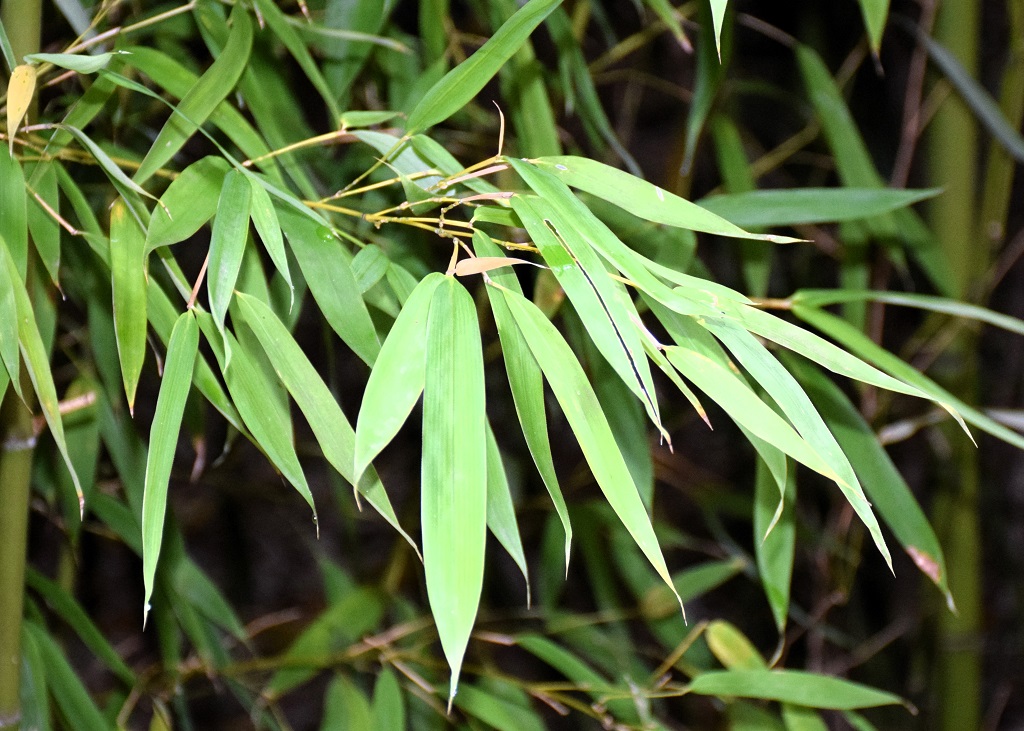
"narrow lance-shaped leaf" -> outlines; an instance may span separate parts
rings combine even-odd
[[[7,273],[5,268],[0,274],[0,281],[4,281],[4,286],[0,287],[0,357],[7,380],[3,383],[13,383],[18,397],[23,399],[20,384],[20,363],[18,330],[19,324],[14,287],[6,285]],[[7,249],[4,237],[0,233],[0,247]]]
[[[444,653],[452,672],[449,705],[456,694],[463,658],[479,605],[483,579],[487,510],[487,477],[485,395],[482,349],[474,302],[468,291],[452,278],[445,278],[433,292],[427,323],[426,375],[424,388],[421,520],[427,593]]]
[[[110,249],[111,253],[111,277],[115,330],[124,388],[130,411],[134,411],[134,400],[145,356],[147,324],[145,235],[135,218],[129,212],[125,201],[121,197],[111,209]]]
[[[423,391],[425,375],[428,314],[434,291],[444,278],[442,274],[434,273],[424,278],[415,288],[403,307],[386,340],[374,365],[365,389],[356,427],[354,456],[355,464],[355,476],[357,481],[374,458],[395,436],[408,417]]]
[[[253,35],[252,22],[245,6],[239,4],[234,7],[230,17],[232,28],[226,44],[218,57],[210,67],[181,99],[176,112],[169,118],[148,151],[134,177],[136,183],[143,183],[175,155],[190,137],[232,90],[240,77],[249,58]]]
[[[86,74],[95,73],[108,65],[111,59],[115,56],[124,54],[124,51],[116,51],[93,55],[64,53],[37,53],[25,55],[25,59],[30,62],[37,63],[48,63],[58,67]]]
[[[801,381],[809,394],[819,405],[829,424],[843,448],[851,457],[856,470],[875,509],[922,572],[926,574],[945,595],[949,606],[953,609],[953,597],[949,590],[944,558],[941,545],[927,518],[904,479],[868,424],[838,386],[807,362],[792,356],[786,356],[785,363]]]
[[[217,211],[219,198],[229,166],[223,158],[211,155],[200,159],[187,167],[173,180],[160,198],[160,205],[155,208],[146,235],[146,247],[147,253],[158,247],[177,243],[186,240],[199,230]]]
[[[53,285],[60,290],[59,275],[61,256],[60,242],[61,238],[61,230],[57,218],[60,214],[60,200],[56,168],[58,164],[54,161],[41,161],[30,167],[29,184],[34,193],[32,203],[27,210],[29,228],[35,249]]]
[[[465,61],[447,74],[430,89],[410,113],[406,130],[411,134],[422,131],[446,119],[470,102],[520,47],[536,27],[559,4],[561,0],[530,0],[507,21],[487,42]]]
[[[517,414],[533,460],[549,494],[565,534],[565,565],[568,572],[572,536],[572,529],[567,508],[555,473],[548,434],[542,373],[514,319],[501,291],[492,286],[486,288],[501,343],[504,362]],[[472,237],[476,254],[495,256],[501,252],[488,236],[477,229]],[[491,274],[492,282],[522,296],[521,287],[515,273],[498,271]]]
[[[556,329],[537,307],[521,296],[511,291],[504,291],[505,298],[519,328],[549,383],[577,439],[603,493],[623,524],[663,580],[675,591],[650,520],[595,394],[574,354]]]
[[[163,376],[150,435],[146,469],[142,516],[144,595],[144,625],[148,615],[163,536],[168,486],[186,400],[189,392],[198,348],[199,332],[193,313],[188,311],[180,315],[174,325],[168,347]]]
[[[785,480],[782,506],[776,517],[776,508],[779,494],[774,477],[765,462],[759,458],[755,481],[754,528],[755,555],[759,576],[780,636],[785,629],[788,616],[791,578],[795,545],[795,524],[794,507],[797,487],[795,469],[788,469]]]
[[[859,0],[872,51],[877,56],[879,52],[882,38],[888,16],[889,6],[889,0]]]
[[[0,149],[0,209],[3,213],[0,217],[0,234],[22,280],[26,277],[28,254],[27,191],[23,170],[17,159],[8,152]]]
[[[211,313],[219,330],[223,330],[226,316],[240,268],[248,235],[251,198],[251,186],[243,173],[234,169],[227,173],[220,194],[211,236],[207,280]]]
[[[527,608],[531,603],[531,595],[528,570],[508,481],[501,454],[489,422],[486,429],[487,442],[487,524],[489,529],[513,559],[523,575],[526,586]]]
[[[841,710],[872,707],[905,703],[902,699],[893,694],[841,679],[807,672],[790,670],[727,670],[700,673],[689,686],[689,691],[696,694],[718,696],[731,696],[781,701],[810,707]]]
[[[376,510],[418,551],[414,542],[402,528],[381,482],[372,468],[357,479],[354,469],[355,435],[350,424],[328,388],[285,326],[268,306],[255,297],[239,293],[237,299],[241,318],[255,334],[277,374],[304,414],[328,462],[365,497]]]
[[[277,214],[269,194],[254,174],[247,175],[251,189],[251,217],[257,231],[274,265],[281,274],[288,286],[291,295],[290,304],[294,304],[294,288],[290,272],[281,229]]]

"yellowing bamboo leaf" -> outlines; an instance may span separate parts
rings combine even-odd
[[[457,263],[453,271],[456,276],[466,276],[485,273],[503,267],[524,264],[542,268],[541,265],[522,259],[506,257],[473,257],[475,258],[463,259]]]
[[[7,135],[9,139],[9,151],[13,155],[14,138],[30,106],[35,93],[37,73],[36,66],[29,64],[21,64],[14,68],[8,83],[7,110]]]

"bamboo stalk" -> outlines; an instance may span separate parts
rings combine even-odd
[[[20,708],[21,636],[32,458],[35,440],[31,410],[31,385],[24,377],[27,404],[21,402],[10,388],[0,407],[0,527],[0,729],[18,729],[20,725]],[[9,37],[16,60],[20,63],[24,55],[40,51],[42,0],[7,0],[0,9],[0,16]],[[35,109],[30,108],[29,115],[34,117]]]

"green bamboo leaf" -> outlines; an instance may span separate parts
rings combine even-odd
[[[29,636],[43,663],[47,684],[56,703],[66,721],[80,731],[103,731],[111,727],[104,717],[56,642],[45,629],[33,622],[29,621],[23,624],[24,631]]]
[[[532,711],[508,700],[487,692],[478,687],[470,685],[463,685],[457,698],[456,705],[467,714],[478,719],[498,731],[543,731],[546,727]]]
[[[626,385],[644,405],[652,422],[657,426],[664,439],[671,443],[668,433],[662,425],[649,364],[636,327],[624,303],[628,298],[623,286],[609,278],[601,260],[575,228],[542,200],[515,195],[511,205],[524,224],[548,265],[572,303],[597,348]]]
[[[489,422],[486,429],[487,488],[487,527],[513,559],[522,573],[526,586],[526,601],[528,609],[531,604],[531,594],[527,564],[523,548],[507,476],[501,454]]]
[[[841,679],[807,672],[790,670],[726,670],[705,672],[697,676],[689,686],[690,692],[701,695],[742,697],[781,701],[814,708],[845,710],[907,703],[893,694]]]
[[[796,474],[794,469],[786,470],[781,512],[777,511],[779,500],[777,480],[763,459],[759,459],[755,478],[754,537],[755,554],[759,577],[781,637],[787,623],[795,545],[795,524]]]
[[[787,237],[750,233],[700,206],[633,175],[594,160],[572,156],[553,156],[530,161],[532,167],[550,174],[568,185],[603,199],[647,220],[671,226],[724,236],[770,241],[776,243],[790,243],[797,240]],[[526,182],[543,198],[550,198],[546,189],[538,189],[536,177],[532,177]],[[529,166],[508,160],[520,174],[529,170]]]
[[[730,623],[722,620],[714,620],[706,627],[705,636],[709,648],[722,665],[728,669],[739,670],[767,670],[767,665],[761,655],[750,641],[740,630]]]
[[[385,666],[377,673],[371,705],[372,723],[371,729],[406,729],[406,714],[403,694],[398,679],[390,667]]]
[[[56,391],[46,349],[39,331],[32,305],[24,282],[20,277],[16,264],[3,240],[0,238],[0,291],[6,289],[13,292],[14,296],[19,348],[27,368],[38,401],[57,447],[71,475],[79,502],[79,516],[84,516],[84,495],[68,450]]]
[[[145,589],[143,623],[148,616],[164,531],[164,521],[170,475],[186,401],[190,389],[199,340],[199,333],[193,312],[187,311],[178,316],[168,346],[165,366],[151,432],[146,468],[142,516],[143,554],[143,569]]]
[[[443,121],[468,104],[523,44],[532,32],[558,4],[561,0],[530,0],[505,23],[487,42],[465,61],[435,83],[408,116],[407,132],[411,134],[422,131]]]
[[[806,362],[789,356],[785,362],[803,384],[814,401],[819,404],[839,442],[850,456],[863,483],[864,489],[873,506],[921,571],[927,575],[944,594],[952,610],[953,599],[948,586],[943,553],[938,539],[927,518],[904,479],[868,424],[838,386]]]
[[[749,228],[858,220],[891,212],[934,197],[940,193],[940,189],[905,190],[885,188],[844,188],[808,188],[769,190],[760,190],[709,197],[698,202],[701,207],[745,228]]]
[[[67,132],[73,137],[87,150],[108,177],[114,187],[127,202],[131,202],[133,194],[157,200],[154,196],[141,187],[137,182],[128,177],[103,149],[82,131],[66,124],[61,124],[57,128]],[[137,207],[133,207],[133,211],[138,215]]]
[[[872,52],[877,56],[879,52],[883,33],[885,28],[889,10],[889,0],[859,0],[862,14],[868,34]]]
[[[336,655],[377,628],[383,616],[385,605],[380,593],[361,587],[350,592],[342,599],[321,613],[313,623],[308,626],[283,655],[281,667],[274,673],[263,692],[266,698],[274,700],[313,677],[321,668],[336,665]]]
[[[535,305],[513,291],[504,291],[505,299],[520,330],[549,383],[580,445],[597,482],[609,503],[640,548],[662,578],[675,591],[651,523],[595,394],[575,356],[559,333]]]
[[[244,174],[234,168],[226,174],[217,205],[217,214],[213,225],[209,253],[209,262],[207,278],[211,313],[219,330],[223,330],[227,311],[233,294],[248,236],[252,189]]]
[[[705,326],[725,344],[744,368],[772,398],[808,445],[824,459],[837,476],[837,483],[851,505],[868,528],[876,545],[883,555],[888,555],[880,528],[867,502],[852,465],[809,398],[794,378],[756,338],[743,328],[730,321],[708,319]]]
[[[0,377],[4,384],[5,390],[8,383],[13,384],[17,395],[20,399],[24,399],[20,384],[20,367],[17,305],[14,288],[6,285],[7,273],[5,268],[0,268],[0,281],[6,286],[0,286],[0,360],[4,367]],[[7,247],[4,237],[0,233],[0,247],[7,251]],[[7,257],[11,256],[8,250]]]
[[[0,50],[3,54],[9,72],[11,72],[18,62],[15,57],[9,38],[2,22],[0,22]]]
[[[352,263],[352,268],[360,293],[365,294],[385,276],[391,263],[387,256],[378,246],[371,244],[361,249],[354,257]]]
[[[709,0],[717,51],[720,61],[722,56],[721,47],[721,42],[723,23],[728,4],[728,0]]]
[[[356,436],[342,410],[317,372],[287,329],[268,306],[252,296],[239,293],[237,297],[238,313],[256,336],[277,374],[295,400],[308,422],[328,462],[366,497],[368,501],[405,539],[418,552],[415,543],[401,527],[387,494],[376,473],[372,468],[357,479],[355,470]]]
[[[59,190],[56,169],[57,163],[50,161],[41,161],[30,167],[29,186],[34,194],[33,199],[34,205],[28,208],[27,213],[29,230],[36,251],[52,283],[59,289],[59,272],[61,257],[60,243],[61,237],[61,229],[55,216],[60,212]]]
[[[212,155],[200,159],[183,170],[170,184],[160,199],[160,205],[155,208],[146,235],[146,253],[150,252],[159,247],[173,244],[186,240],[198,231],[217,211],[218,199],[230,166],[222,157]]]
[[[28,245],[27,190],[23,172],[20,163],[6,150],[1,150],[0,155],[0,210],[4,211],[0,219],[0,235],[6,243],[9,254],[13,259],[21,278],[25,279],[27,268]]]
[[[781,704],[782,715],[787,731],[828,731],[828,727],[815,709],[791,704]]]
[[[22,667],[20,681],[19,697],[21,716],[20,721],[21,727],[38,731],[51,731],[52,723],[45,668],[43,657],[30,631],[22,626],[21,638]]]
[[[434,291],[443,280],[443,275],[434,273],[423,279],[412,292],[387,337],[372,370],[364,392],[356,427],[354,457],[355,475],[358,479],[370,463],[394,437],[405,422],[423,391],[426,368],[427,329],[428,315]]]
[[[448,276],[435,287],[427,315],[426,368],[424,388],[421,522],[427,593],[442,646],[452,672],[449,705],[456,694],[462,661],[479,605],[482,588],[486,540],[487,478],[485,395],[482,349],[474,302],[466,288]]]
[[[693,50],[680,21],[679,16],[676,10],[668,0],[645,0],[646,4],[652,9],[669,29],[675,37],[677,41],[684,50],[689,51]]]
[[[30,566],[26,570],[25,578],[27,586],[42,597],[50,607],[75,633],[83,643],[101,661],[126,685],[131,686],[136,682],[136,675],[117,652],[81,606],[65,589]]]
[[[374,727],[369,700],[362,691],[344,676],[339,674],[329,684],[324,695],[324,704],[321,721],[321,731],[330,731],[334,729],[349,729],[370,731]]]
[[[86,74],[94,73],[106,67],[114,56],[125,54],[124,50],[92,55],[61,53],[39,53],[29,54],[24,57],[27,63],[48,63],[58,67]]]
[[[328,229],[318,225],[315,221],[288,207],[278,207],[278,216],[280,224],[312,294],[325,318],[338,335],[363,361],[372,366],[380,351],[380,341],[353,274],[350,255]]]
[[[115,329],[123,383],[129,409],[133,414],[136,391],[145,357],[147,325],[146,290],[147,269],[145,251],[145,235],[135,218],[131,215],[123,198],[119,198],[111,208],[110,223],[111,277]]]
[[[188,603],[203,617],[227,632],[244,645],[248,643],[248,634],[234,610],[214,583],[204,571],[183,553],[174,552],[171,564],[171,583],[180,600]]]
[[[999,313],[978,305],[952,300],[948,298],[922,294],[863,290],[807,290],[797,290],[790,298],[793,303],[818,308],[833,304],[848,302],[867,301],[918,308],[982,322],[1024,336],[1024,320]]]
[[[273,0],[255,0],[254,4],[262,19],[289,51],[313,86],[320,94],[330,115],[332,122],[340,118],[341,112],[337,105],[337,95],[331,89],[305,44],[294,28],[287,22],[287,18]]]
[[[339,122],[339,126],[342,130],[355,129],[373,126],[392,120],[400,114],[399,112],[380,110],[355,110],[344,112],[340,117]]]
[[[295,289],[291,276],[281,228],[276,212],[269,194],[256,176],[251,174],[246,176],[250,184],[250,211],[253,223],[274,265],[288,286],[290,294],[290,307],[294,305]]]
[[[987,130],[1011,156],[1019,162],[1024,162],[1024,137],[1006,117],[999,105],[984,88],[949,50],[915,25],[908,22],[900,21],[899,25],[916,37],[919,43],[923,44],[932,60],[939,68]],[[877,3],[883,0],[872,0]]]
[[[501,291],[489,286],[487,292],[501,343],[504,362],[517,414],[533,460],[551,498],[565,534],[565,564],[568,571],[572,536],[572,529],[568,512],[555,472],[548,433],[543,386],[543,375],[514,319]],[[472,239],[477,256],[497,256],[501,251],[483,232],[475,231]],[[517,277],[513,272],[499,270],[491,274],[491,279],[499,286],[522,295],[522,290]]]
[[[227,96],[239,80],[249,58],[253,36],[252,22],[244,5],[235,5],[230,17],[232,28],[224,48],[210,67],[182,97],[175,113],[167,121],[148,151],[134,177],[136,184],[144,182],[173,157]]]
[[[199,314],[197,319],[206,340],[210,345],[219,364],[230,394],[240,416],[252,437],[253,441],[300,494],[312,510],[314,523],[317,524],[317,511],[294,446],[290,415],[285,404],[276,398],[268,398],[280,385],[271,381],[255,357],[244,344],[240,344],[229,329],[224,331],[224,337],[219,336],[211,315]],[[226,364],[226,349],[233,353],[229,369]]]
[[[723,62],[721,39],[721,18],[715,18],[716,5],[725,5],[719,0],[709,0],[698,5],[698,19],[700,23],[700,33],[697,49],[693,93],[685,128],[684,152],[680,172],[684,176],[690,176],[698,145],[717,98],[729,61],[731,45],[730,40],[731,33],[726,33],[726,54]],[[719,11],[724,16],[724,6]]]

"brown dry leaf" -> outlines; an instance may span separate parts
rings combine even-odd
[[[533,266],[542,266],[523,259],[503,257],[476,257],[459,261],[454,268],[454,272],[456,276],[466,276],[484,273],[498,268],[520,264],[527,264]]]

